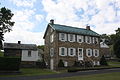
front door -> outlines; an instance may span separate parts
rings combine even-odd
[[[54,68],[54,62],[52,58],[50,61],[50,69],[53,70]]]
[[[78,60],[83,60],[83,48],[78,48]]]

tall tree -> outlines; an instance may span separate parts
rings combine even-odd
[[[15,22],[12,22],[11,20],[14,14],[11,12],[12,11],[4,7],[3,7],[1,8],[0,9],[0,50],[2,46],[2,41],[4,40],[4,36],[3,38],[4,33],[9,32],[12,30],[12,25],[13,27]]]
[[[114,53],[118,59],[119,57],[120,59],[120,29],[119,27],[116,31],[116,34],[114,36],[114,46],[113,44]]]

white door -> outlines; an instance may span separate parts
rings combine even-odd
[[[83,60],[83,48],[78,48],[78,60]]]
[[[50,61],[50,69],[53,70],[54,68],[53,64],[54,66],[53,62],[54,63],[53,59],[52,58]]]

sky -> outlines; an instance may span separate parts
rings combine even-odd
[[[14,43],[18,43],[16,42],[21,41],[21,43],[27,44],[31,44],[44,45],[44,41],[43,36],[45,32],[47,25],[51,19],[54,19],[55,23],[55,24],[59,24],[72,26],[74,27],[85,28],[85,27],[87,24],[91,26],[91,29],[100,34],[113,34],[118,27],[120,27],[120,0],[0,0],[0,8],[3,7],[5,7],[11,10],[14,15],[11,20],[15,22],[15,24],[13,27],[11,32],[7,33],[5,33],[4,38],[5,38],[5,42]]]

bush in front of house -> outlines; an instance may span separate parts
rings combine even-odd
[[[46,68],[47,67],[45,61],[43,59],[42,61],[38,61],[36,62],[36,66],[39,68]]]
[[[81,61],[75,61],[73,67],[83,67],[84,65],[85,64]]]
[[[108,64],[104,56],[105,55],[103,55],[100,60],[100,65],[103,66],[108,66]]]
[[[60,59],[58,65],[59,69],[61,67],[64,67],[64,63],[63,60]]]
[[[6,57],[0,57],[0,71],[19,71],[20,67],[20,65],[21,59],[20,58]]]
[[[84,65],[86,66],[84,67],[92,67],[94,65],[89,61],[85,61]]]

